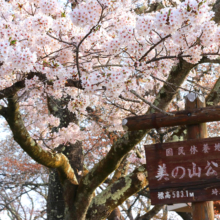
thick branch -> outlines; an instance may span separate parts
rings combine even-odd
[[[76,219],[79,220],[84,219],[88,208],[92,199],[92,194],[99,185],[104,182],[107,177],[115,170],[117,169],[121,162],[124,156],[131,150],[144,138],[148,131],[149,130],[142,130],[138,131],[128,132],[121,138],[115,141],[106,157],[101,160],[81,181],[79,185],[78,190],[76,197],[77,204],[76,204]],[[170,76],[167,81],[171,83],[174,83],[178,86],[180,86],[189,72],[195,65],[190,64],[183,60],[180,60],[180,64],[171,70]],[[177,91],[178,91],[178,87],[170,88],[170,86],[164,85],[158,94],[153,104],[159,108],[165,110],[174,97]],[[155,111],[154,109],[150,108],[149,113]]]
[[[108,220],[115,220],[116,219],[125,220],[123,216],[122,216],[119,208],[117,206],[117,208],[113,210],[111,214],[109,215]]]
[[[67,179],[73,184],[78,184],[75,174],[69,163],[68,159],[61,153],[54,153],[47,151],[46,151],[39,146],[34,139],[32,139],[27,130],[23,122],[22,117],[19,110],[19,105],[17,99],[17,95],[9,97],[8,102],[8,106],[7,111],[6,111],[1,115],[4,116],[10,127],[14,137],[14,139],[29,156],[37,162],[49,168],[57,168],[60,174],[62,180]]]
[[[22,80],[15,83],[11,86],[4,89],[0,91],[0,99],[7,98],[7,97],[15,95],[17,92],[18,91],[24,88],[25,88],[25,79]],[[38,72],[30,72],[27,76],[26,78],[28,79],[32,79],[35,75],[36,76],[40,79],[39,80],[49,85],[53,85],[53,82],[49,81],[47,81],[46,75],[42,73]],[[71,79],[68,79],[66,82],[65,86],[68,87],[73,87],[81,89],[83,89],[81,83],[79,81],[75,81]]]
[[[168,115],[173,116],[173,114],[171,113],[166,112],[160,109],[148,101],[142,97],[137,93],[133,90],[130,90],[130,92],[140,99],[147,104],[152,108],[158,111]]]
[[[215,13],[214,21],[218,24],[220,23],[220,0],[217,0],[213,7],[213,10]]]
[[[108,184],[110,185],[116,181],[120,178],[126,176],[128,171],[129,161],[128,163],[127,156],[129,155],[126,155],[121,162],[120,166],[117,169],[117,171],[116,169],[112,178],[109,182]]]
[[[7,98],[7,97],[15,95],[17,92],[18,91],[24,88],[25,88],[25,79],[22,80],[17,82],[13,84],[13,85],[2,90],[0,90],[0,99]],[[40,79],[39,80],[47,84],[48,85],[53,85],[53,83],[52,81],[48,81],[45,74],[38,72],[30,72],[26,77],[27,79],[31,79],[35,76],[36,76]],[[71,79],[67,79],[65,85],[67,87],[74,87],[79,89],[83,89],[83,88],[80,81],[73,80]],[[220,60],[211,60],[205,57],[199,62],[202,63],[206,62],[215,63],[220,63]],[[190,64],[185,61],[180,62],[180,64],[181,66],[181,63],[193,66],[190,69],[195,65],[191,64]],[[172,82],[174,83],[177,85],[179,85],[175,83],[176,82]],[[176,68],[179,69],[179,66]]]
[[[119,179],[109,186],[101,193],[93,199],[87,214],[87,219],[91,220],[102,219],[107,218],[110,213],[118,206],[124,202],[125,200],[145,187],[148,183],[147,179],[146,178],[147,173],[146,173],[144,168],[140,166],[140,168],[134,171],[134,172],[127,176]]]
[[[151,220],[163,207],[163,205],[155,205],[157,206],[153,206],[155,207],[153,208],[148,212],[144,215],[137,218],[136,220]]]
[[[123,158],[134,146],[140,142],[145,135],[145,131],[137,131],[133,132],[129,132],[113,144],[112,148],[106,156],[84,177],[82,179],[79,185],[78,190],[77,197],[76,202],[77,200],[76,208],[77,208],[76,212],[78,216],[77,220],[80,219],[84,219],[86,212],[86,206],[88,207],[92,198],[92,194],[95,189],[103,182],[104,182],[108,175],[118,168]]]
[[[196,66],[195,65],[190,63],[188,63],[184,60],[180,60],[178,66],[174,66],[167,80],[168,84],[165,84],[164,85],[160,90],[153,104],[159,108],[160,109],[165,110],[168,106],[171,101],[175,96],[176,95],[179,88],[174,86],[173,87],[170,85],[169,84],[175,84],[176,86],[180,86],[184,81],[186,77],[192,68]],[[153,113],[155,112],[155,109],[151,109],[151,111],[147,111]]]
[[[220,77],[216,82],[214,86],[209,94],[206,98],[206,102],[207,106],[213,105],[217,105],[220,101]]]
[[[177,212],[178,215],[182,217],[183,220],[192,220],[192,214],[191,213],[181,212]]]

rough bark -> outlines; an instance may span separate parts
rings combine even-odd
[[[127,157],[129,155],[126,155],[126,157],[124,157],[120,165],[116,171],[115,171],[113,176],[111,180],[110,180],[108,184],[109,184],[109,185],[113,183],[120,178],[126,176],[127,174],[127,173],[129,166],[130,163],[128,162]]]
[[[62,178],[63,179],[67,179],[74,184],[78,184],[74,171],[71,167],[69,162],[67,158],[64,154],[60,153],[55,153],[47,151],[41,148],[34,139],[32,139],[25,126],[22,119],[22,115],[20,114],[18,101],[17,99],[17,95],[8,98],[8,106],[5,112],[2,112],[2,116],[5,118],[8,123],[13,134],[14,139],[29,156],[37,162],[49,168],[57,168]]]
[[[77,190],[77,186],[72,184],[68,181],[64,181],[62,185],[60,181],[60,176],[58,172],[54,169],[50,174],[49,194],[47,204],[48,204],[47,209],[48,220],[59,220],[64,218],[68,220],[73,218],[72,214],[71,214],[74,209],[75,196]],[[77,121],[76,115],[68,111],[67,105],[69,101],[69,97],[63,98],[57,100],[51,97],[48,97],[48,106],[49,112],[60,119],[60,124],[58,128],[51,129],[56,132],[59,127],[68,127],[69,123],[72,122],[78,124],[78,119]],[[78,175],[78,172],[83,172],[83,159],[84,161],[82,146],[81,142],[78,141],[74,144],[68,143],[64,146],[65,145],[60,145],[55,151],[61,152],[68,158],[70,165],[74,171],[76,175],[78,183],[82,177]],[[50,202],[53,201],[53,204]]]
[[[113,176],[111,180],[110,180],[108,184],[110,185],[111,184],[117,180],[121,177],[125,177],[123,176],[127,175],[128,167],[129,169],[129,164],[130,164],[127,159],[128,153],[127,156],[124,157],[120,165],[116,171],[115,171]],[[110,219],[114,220],[114,218],[117,219],[121,219],[121,215],[120,210],[118,207],[116,209],[112,211],[112,212],[109,216]],[[113,215],[114,217],[113,219]]]
[[[173,67],[167,80],[163,87],[160,90],[153,104],[162,110],[165,110],[168,106],[173,98],[176,96],[177,92],[179,89],[178,87],[183,83],[186,77],[192,68],[196,66],[195,64],[191,64],[181,59],[178,65]],[[153,113],[155,112],[155,109],[151,108],[150,112]],[[176,86],[172,86],[172,84],[174,85]]]
[[[128,175],[125,177],[120,178],[108,187],[93,199],[87,213],[86,218],[86,219],[93,220],[98,220],[96,219],[102,220],[106,219],[112,211],[126,200],[127,198],[136,193],[148,185],[147,176],[147,172],[146,172],[144,167],[141,166],[132,173]]]
[[[63,187],[59,180],[59,176],[57,171],[55,170],[57,169],[53,169],[50,171],[49,180],[48,190],[47,205],[47,220],[57,220],[64,219],[65,211],[65,205],[63,193]]]
[[[121,214],[120,210],[117,206],[117,208],[113,210],[111,214],[109,215],[108,220],[124,220],[124,218]]]
[[[117,208],[113,210],[111,214],[109,215],[108,220],[124,220],[124,218],[121,214],[120,210],[117,206]]]
[[[48,220],[58,220],[63,219],[68,220],[72,220],[74,216],[75,215],[71,213],[74,211],[75,196],[77,191],[78,186],[76,185],[71,184],[68,180],[65,180],[61,185],[61,181],[60,176],[56,169],[55,170],[54,168],[50,174],[49,180],[50,180],[49,184],[49,188],[47,204],[47,210]],[[82,143],[80,142],[75,143],[77,144],[70,144],[70,145],[65,147],[65,148],[62,152],[68,159],[73,170],[74,168],[78,182],[80,181],[81,176],[78,175],[77,172],[83,169],[83,160]],[[60,147],[63,148],[63,146]]]
[[[163,205],[157,205],[155,206],[148,212],[144,215],[137,218],[136,220],[151,220],[163,207]]]
[[[82,178],[77,191],[76,200],[76,211],[75,215],[77,220],[81,220],[85,219],[86,213],[92,199],[92,194],[99,185],[104,182],[107,177],[115,170],[117,169],[121,162],[124,156],[131,150],[144,138],[148,131],[149,130],[142,130],[136,131],[128,132],[121,138],[115,141],[106,157],[101,160],[86,176]],[[169,104],[174,97],[178,90],[178,86],[180,86],[190,71],[195,65],[190,64],[183,60],[180,60],[180,64],[172,69],[169,77],[167,81],[169,84],[165,84],[159,92],[153,104],[163,110],[167,108]],[[154,112],[154,109],[150,109],[147,113]],[[171,87],[169,83],[177,85],[175,87]]]
[[[213,11],[215,12],[214,20],[218,25],[220,22],[220,0],[217,0],[213,7]]]

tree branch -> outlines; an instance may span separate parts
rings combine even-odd
[[[175,212],[180,216],[181,216],[183,220],[192,220],[192,214],[191,213],[181,212]]]
[[[98,21],[90,30],[82,39],[76,47],[76,64],[79,77],[80,81],[81,79],[81,75],[79,63],[79,55],[80,47],[82,44],[86,39],[98,26],[101,22],[104,17],[103,15],[104,11],[104,10],[108,7],[104,5],[99,2],[99,0],[96,1],[99,3],[99,4],[101,8],[101,13]]]
[[[220,23],[220,0],[217,0],[213,6],[213,9],[212,9],[215,13],[214,21],[218,24]]]
[[[171,116],[174,116],[174,114],[166,112],[160,109],[150,102],[149,102],[138,94],[138,93],[133,90],[130,90],[130,92],[140,99],[147,104],[152,108],[158,111]]]
[[[148,212],[144,215],[137,218],[136,220],[151,220],[163,207],[163,205],[155,205],[157,206],[153,206],[155,207],[153,208]]]
[[[59,173],[60,173],[61,180],[63,180],[67,179],[73,184],[78,184],[74,171],[71,167],[68,160],[64,154],[60,153],[54,153],[47,151],[45,151],[42,147],[38,145],[34,139],[32,139],[25,126],[23,122],[22,117],[19,110],[19,105],[17,99],[18,99],[17,95],[8,98],[8,104],[7,111],[1,112],[0,112],[4,118],[5,116],[5,118],[9,125],[13,134],[14,138],[14,139],[29,156],[37,162],[49,168],[57,168]]]
[[[148,50],[139,60],[140,63],[152,50],[162,42],[164,41],[172,35],[170,34],[162,38]]]
[[[17,82],[13,84],[13,85],[2,90],[0,90],[0,99],[7,98],[7,97],[15,95],[17,92],[18,91],[24,88],[25,88],[25,79],[22,80]],[[38,72],[30,72],[26,77],[27,79],[31,79],[35,76],[36,76],[40,79],[39,80],[49,85],[53,85],[53,82],[47,80],[46,75],[42,73]],[[75,81],[71,79],[67,79],[65,85],[67,87],[74,87],[79,89],[83,89],[81,84],[80,81]]]
[[[92,195],[95,190],[100,184],[104,182],[111,173],[118,168],[124,156],[138,144],[146,135],[149,130],[141,130],[137,131],[129,131],[125,133],[123,137],[114,142],[109,152],[97,165],[93,167],[87,175],[83,177],[78,187],[78,191],[76,197],[76,218],[80,220],[85,218],[86,213],[92,199]],[[183,82],[190,71],[195,65],[188,63],[184,60],[180,60],[180,64],[172,69],[168,78],[167,82],[174,83],[179,87]],[[171,102],[179,88],[178,87],[172,88],[172,92],[170,92],[170,86],[164,85],[159,92],[153,104],[162,110],[166,110],[170,102]],[[151,108],[148,111],[148,113],[152,112],[152,113],[156,110]]]
[[[145,187],[148,183],[147,178],[146,180],[147,173],[145,170],[145,168],[141,166],[132,173],[128,175],[125,177],[120,178],[112,184],[107,187],[103,192],[98,195],[93,199],[88,211],[87,218],[91,220],[94,220],[103,218],[107,218],[110,213],[118,206],[124,202],[127,198],[136,193]]]
[[[213,105],[217,105],[220,101],[220,77],[216,82],[214,86],[211,91],[206,98],[206,102],[207,106]]]

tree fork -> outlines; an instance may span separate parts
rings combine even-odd
[[[214,215],[213,202],[211,201],[206,201],[204,202],[193,202],[192,205],[192,212],[193,220],[214,220]],[[194,124],[191,123],[191,124],[187,126],[187,138],[188,140],[193,139],[207,138],[207,128],[206,123]],[[192,93],[190,93],[186,98],[186,102],[185,109],[190,111],[194,109],[204,107],[205,105],[205,100],[199,98],[199,97]],[[195,100],[192,96],[191,98],[193,98],[190,102],[189,95],[194,96],[195,96]]]

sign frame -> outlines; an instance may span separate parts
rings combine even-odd
[[[145,145],[145,150],[147,162],[147,167],[151,201],[153,205],[160,204],[167,204],[202,201],[213,200],[220,200],[220,137],[214,138],[195,139],[177,142],[161,143],[150,145]]]

